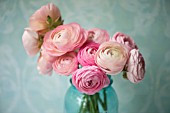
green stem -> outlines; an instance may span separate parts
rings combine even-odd
[[[94,104],[93,99],[93,95],[89,95],[90,107],[90,113],[95,113],[95,108],[93,102]]]
[[[103,93],[104,97],[104,104],[105,108],[104,106],[106,112],[107,110],[107,98],[106,89],[104,87],[103,91],[104,89]]]
[[[102,102],[102,98],[101,100],[99,93],[97,96],[98,96],[98,100],[104,110],[104,103]]]
[[[101,99],[99,94],[96,96],[98,96],[98,100],[100,103],[104,111],[107,111],[107,97],[105,89],[103,91],[104,98],[104,102],[101,100],[103,99]]]
[[[98,100],[97,94],[98,96],[97,92],[93,97],[94,97],[94,102],[95,100],[94,104],[95,102],[95,107],[96,113],[99,113]]]
[[[88,100],[87,95],[84,95],[82,100],[80,108],[78,113],[86,113],[88,106]]]
[[[100,95],[101,94],[97,93],[93,95],[88,95],[84,94],[81,104],[80,108],[78,113],[86,113],[88,111],[90,113],[100,113],[99,110],[98,101],[100,103],[104,111],[107,111],[107,96],[106,89],[103,89],[103,97],[104,95],[103,102],[101,98],[100,99]]]

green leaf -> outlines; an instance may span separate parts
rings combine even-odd
[[[61,17],[59,17],[59,19],[55,22],[53,23],[53,27],[55,27],[55,28],[60,25],[63,25],[64,19],[63,21]]]
[[[126,71],[123,71],[123,78],[128,80]]]
[[[47,19],[48,22],[51,26],[52,22],[52,19],[48,14]]]

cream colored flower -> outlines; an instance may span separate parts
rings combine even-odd
[[[96,64],[104,71],[108,74],[113,75],[117,74],[122,71],[127,61],[128,57],[128,52],[124,45],[122,45],[122,44],[110,41],[111,42],[105,42],[100,45],[98,51],[96,52],[95,59]]]

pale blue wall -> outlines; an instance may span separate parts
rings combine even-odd
[[[132,36],[135,41],[138,45],[146,61],[146,75],[144,80],[139,85],[135,85],[125,80],[119,75],[114,77],[114,86],[119,98],[119,113],[170,113],[170,0],[36,0],[0,0],[0,113],[63,113],[63,105],[64,95],[69,85],[69,78],[59,76],[54,73],[52,77],[39,75],[36,69],[36,61],[37,57],[28,57],[23,48],[21,39],[24,28],[28,26],[28,20],[32,13],[43,5],[49,2],[55,3],[60,9],[66,24],[67,23],[72,22],[77,22],[85,28],[99,27],[108,30],[111,36],[117,31],[121,31]]]

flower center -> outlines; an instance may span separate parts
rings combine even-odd
[[[88,37],[91,41],[94,37],[94,32],[90,31],[92,32],[89,32],[89,35]]]
[[[96,52],[96,50],[92,48],[89,48],[88,51],[89,54],[95,54]]]
[[[65,30],[61,30],[61,31],[55,34],[53,38],[53,42],[58,45],[65,45],[67,42],[67,38],[66,37],[68,36],[68,32]]]
[[[92,80],[88,80],[90,81],[87,81],[87,86],[91,86],[92,84]]]

